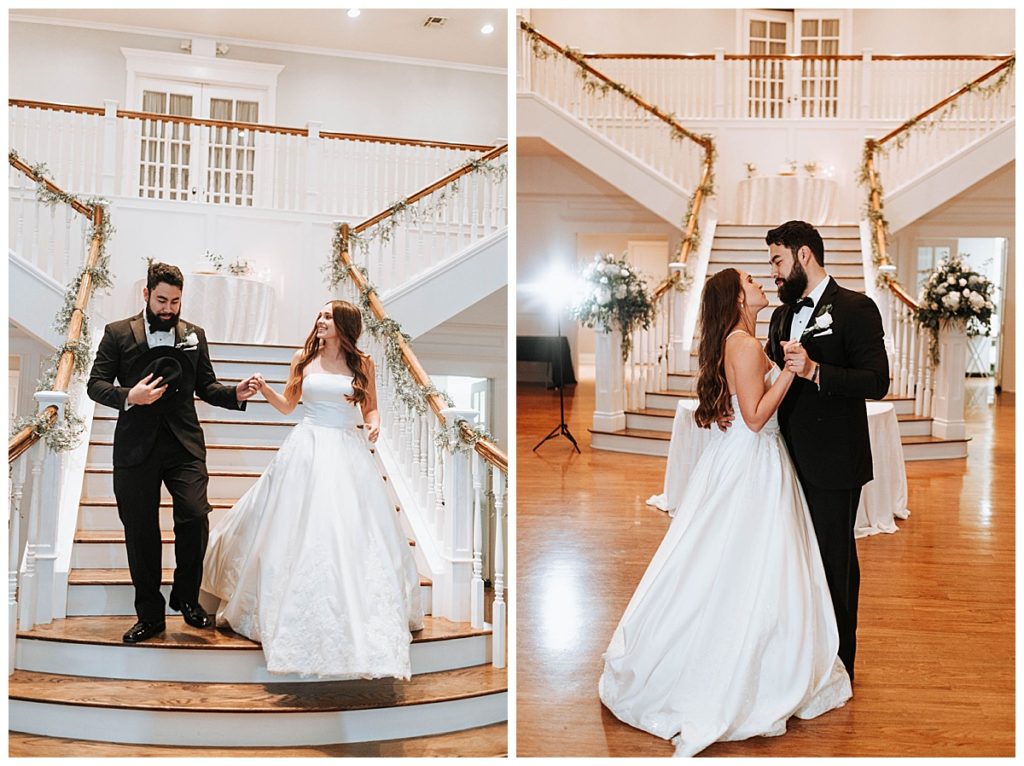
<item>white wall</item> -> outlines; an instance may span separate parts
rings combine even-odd
[[[918,239],[1002,237],[1008,239],[1008,262],[1004,300],[1003,347],[1001,365],[1003,390],[1015,392],[1015,348],[1016,338],[1015,315],[1015,162],[995,173],[922,218],[894,233],[891,243],[900,280],[906,285],[912,284],[914,271],[915,243]]]
[[[720,46],[728,52],[740,52],[737,19],[741,11],[733,9],[658,10],[631,8],[627,9],[575,10],[533,9],[530,13],[531,22],[545,35],[557,42],[591,52],[706,53]],[[852,52],[868,47],[876,53],[897,54],[967,53],[986,54],[1008,53],[1014,49],[1014,10],[974,10],[919,9],[915,10],[854,10],[852,24]]]
[[[518,156],[517,185],[517,335],[554,336],[555,318],[543,301],[543,291],[564,289],[564,286],[544,284],[544,277],[555,265],[568,274],[576,272],[581,235],[605,235],[607,239],[588,236],[582,240],[586,249],[596,242],[605,244],[608,250],[619,251],[626,240],[647,238],[668,240],[672,247],[678,240],[678,231],[575,162],[561,155]],[[568,337],[575,364],[579,364],[576,323],[563,319],[562,332]]]
[[[392,63],[233,45],[225,59],[255,61],[285,66],[278,79],[276,124],[302,127],[309,119],[323,122],[323,130],[486,144],[507,137],[506,80],[505,75],[455,69]],[[126,65],[120,47],[180,53],[178,39],[138,34],[20,22],[9,24],[9,97],[14,98],[102,106],[104,99],[115,99],[123,105],[126,97]]]
[[[34,337],[20,329],[15,323],[9,321],[9,355],[20,357],[20,369],[18,399],[14,411],[8,413],[9,418],[13,419],[33,414],[36,410],[36,404],[33,395],[36,390],[36,384],[45,371],[45,364],[54,350]]]

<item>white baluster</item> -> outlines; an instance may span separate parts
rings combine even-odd
[[[433,412],[428,408],[427,412],[420,416],[420,433],[418,466],[419,474],[416,484],[416,488],[420,506],[429,508],[429,476],[431,425],[435,419]]]
[[[20,565],[20,543],[23,490],[28,462],[28,456],[23,454],[14,468],[9,523],[9,590],[8,613],[9,675],[14,672],[16,652],[16,634],[18,622],[18,577]]]
[[[507,620],[504,596],[505,558],[504,523],[505,495],[506,476],[499,468],[492,467],[492,485],[495,503],[495,513],[494,578],[494,598],[492,608],[492,664],[498,668],[505,668]]]

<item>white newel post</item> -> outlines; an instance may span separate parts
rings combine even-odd
[[[28,461],[28,456],[24,454],[14,467],[13,474],[9,523],[9,591],[8,614],[9,664],[9,675],[14,672],[16,656],[16,640],[18,609],[18,578],[20,563],[21,505]]]
[[[320,132],[323,122],[313,121],[307,121],[308,134],[306,152],[306,175],[305,212],[316,212],[320,210],[320,199],[323,186],[323,175],[321,171],[323,147]]]
[[[669,372],[676,373],[688,372],[690,368],[690,343],[684,335],[685,315],[685,303],[686,293],[680,290],[673,289],[669,298],[669,313],[670,337],[669,360],[670,368]],[[679,274],[679,279],[685,279],[687,273],[685,263],[673,262],[669,264],[670,274]]]
[[[472,589],[474,560],[474,515],[476,511],[472,463],[475,453],[467,450],[456,450],[449,453],[446,449],[444,459],[446,464],[444,480],[446,486],[442,537],[448,569],[439,588],[434,584],[434,613],[455,622],[468,622],[471,618]],[[462,419],[472,425],[477,417],[476,411],[453,408],[446,408],[440,412],[445,421],[445,427],[453,431],[450,438],[456,442],[459,436],[454,432]]]
[[[599,324],[595,329],[595,411],[593,417],[593,429],[603,431],[617,431],[625,428],[625,400],[624,367],[621,349],[622,336],[619,330],[608,331]]]
[[[32,467],[32,488],[28,534],[26,545],[25,588],[23,592],[20,622],[22,629],[29,629],[36,624],[46,624],[52,622],[54,611],[54,574],[56,555],[57,516],[60,499],[62,455],[47,448],[44,443],[41,447],[42,459],[37,458]],[[64,409],[69,396],[66,392],[42,391],[34,394],[41,411],[50,406],[57,406],[57,422],[63,419]],[[44,474],[48,480],[42,481]]]
[[[492,664],[498,668],[505,668],[507,616],[504,595],[505,567],[504,545],[504,520],[506,477],[499,468],[493,468],[492,473],[493,477],[492,484],[495,501],[494,598],[492,609]]]
[[[966,437],[966,427],[964,418],[965,404],[965,381],[967,357],[967,338],[962,322],[944,324],[939,330],[939,349],[940,359],[936,373],[933,418],[933,435],[944,439],[961,439]]]
[[[101,186],[101,193],[106,196],[112,196],[115,192],[117,153],[117,110],[118,102],[114,100],[104,100],[103,144]]]
[[[872,118],[872,104],[874,95],[872,92],[872,48],[864,48],[862,52],[861,77],[861,87],[859,111],[859,117],[864,120]]]
[[[713,114],[716,119],[721,119],[725,117],[726,72],[725,53],[725,48],[714,48],[714,63],[714,110]]]

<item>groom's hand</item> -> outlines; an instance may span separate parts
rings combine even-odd
[[[252,375],[239,383],[236,387],[236,397],[239,402],[245,401],[253,397],[259,391],[260,387],[256,380],[257,376]]]
[[[783,341],[782,344],[785,354],[784,369],[789,370],[797,376],[807,379],[812,377],[816,364],[807,354],[806,350],[799,341]]]
[[[127,398],[127,403],[131,405],[149,405],[157,401],[163,394],[166,390],[167,386],[159,386],[163,378],[159,377],[154,380],[152,372],[130,389]]]

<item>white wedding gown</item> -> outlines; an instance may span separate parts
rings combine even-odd
[[[410,677],[410,631],[422,629],[423,618],[418,575],[413,556],[360,425],[363,420],[360,409],[343,398],[353,390],[350,376],[311,372],[304,378],[302,393],[304,417],[292,430],[264,473],[211,532],[205,560],[203,589],[221,599],[216,621],[261,644],[270,673],[325,677]]]
[[[831,600],[809,513],[775,415],[757,434],[745,426],[734,394],[732,405],[737,418],[722,438],[713,441],[697,463],[672,522],[611,639],[599,685],[600,700],[623,722],[674,742],[677,756],[691,756],[714,742],[784,734],[788,717],[812,718],[841,705],[852,696],[849,678],[838,656],[838,634]]]

